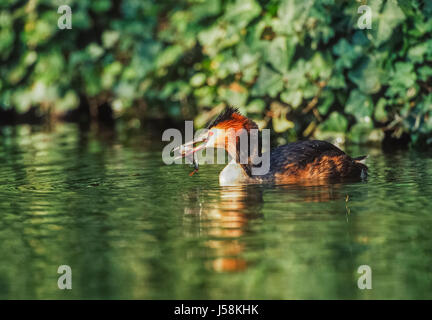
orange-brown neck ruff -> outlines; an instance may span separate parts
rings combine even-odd
[[[241,165],[242,168],[249,177],[251,176],[251,168],[252,162],[251,155],[253,155],[251,148],[250,129],[259,129],[255,122],[240,114],[237,109],[228,107],[207,127],[210,129],[221,129],[225,131],[224,148],[229,154],[233,147],[229,145],[235,141],[235,146],[236,154],[231,154],[235,161]],[[240,144],[241,140],[240,135],[246,133],[248,136],[247,142],[248,144],[247,148],[240,148]],[[240,164],[240,157],[241,152],[247,152],[248,163],[244,164]],[[252,150],[260,154],[260,147],[257,146],[258,150]],[[236,136],[234,140],[230,135],[234,133]],[[244,129],[247,132],[239,132]]]

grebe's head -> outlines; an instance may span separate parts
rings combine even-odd
[[[194,153],[205,148],[223,148],[228,151],[230,141],[238,142],[238,137],[243,133],[247,133],[252,129],[258,129],[258,127],[253,121],[242,115],[240,113],[236,108],[228,107],[207,125],[207,129],[193,140],[179,147],[180,153],[183,157]]]

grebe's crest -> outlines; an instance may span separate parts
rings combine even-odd
[[[206,127],[209,129],[213,127],[215,127],[223,122],[231,120],[233,116],[233,114],[237,114],[241,115],[238,109],[239,108],[227,107],[217,116],[217,117],[208,123]]]
[[[255,123],[244,116],[239,112],[238,108],[228,107],[223,111],[213,120],[207,125],[207,129],[217,128],[220,129],[226,129],[233,128],[237,130],[243,128],[248,130],[252,128],[257,128],[257,125]]]

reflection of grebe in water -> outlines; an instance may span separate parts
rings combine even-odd
[[[232,161],[224,168],[219,177],[220,185],[234,185],[254,183],[273,182],[279,184],[296,183],[311,180],[352,179],[361,179],[367,177],[367,166],[361,163],[366,157],[352,158],[335,146],[327,142],[315,140],[290,143],[276,148],[270,151],[270,172],[264,175],[253,175],[252,170],[254,166],[251,151],[253,145],[249,145],[247,163],[240,163],[241,153],[239,132],[245,132],[250,135],[250,129],[258,129],[256,123],[240,114],[236,109],[227,108],[208,126],[209,130],[192,141],[185,144],[179,148],[181,156],[187,156],[205,148],[223,148],[230,154]],[[259,155],[262,150],[255,150]]]
[[[232,187],[228,188],[224,187],[219,190],[220,195],[216,202],[208,201],[202,201],[203,199],[196,198],[196,194],[189,194],[190,206],[185,209],[185,214],[199,216],[200,234],[211,238],[204,244],[211,249],[211,258],[208,265],[212,269],[219,272],[227,272],[240,271],[247,268],[247,261],[242,257],[245,247],[240,238],[249,232],[248,228],[250,221],[260,217],[260,212],[262,205],[262,190],[256,186],[246,187]]]
[[[198,224],[198,231],[200,237],[209,238],[205,243],[206,248],[210,249],[209,254],[208,267],[218,272],[233,272],[245,270],[252,263],[245,258],[245,254],[252,249],[246,246],[242,238],[253,232],[250,227],[253,221],[259,222],[262,217],[263,196],[264,192],[283,193],[282,197],[289,203],[300,202],[324,202],[345,199],[346,194],[340,191],[340,184],[316,185],[310,183],[305,185],[296,185],[270,186],[252,185],[229,187],[224,187],[214,190],[215,194],[201,193],[198,189],[185,194],[187,202],[185,209],[185,217],[199,219],[199,221],[194,223],[194,229]]]

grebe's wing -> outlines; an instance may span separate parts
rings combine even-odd
[[[306,140],[304,141],[299,141],[280,146],[271,151],[270,160],[270,170],[274,173],[285,169],[287,165],[294,164],[299,167],[304,167],[308,164],[323,156],[341,156],[346,155],[344,152],[329,142],[317,140]]]

